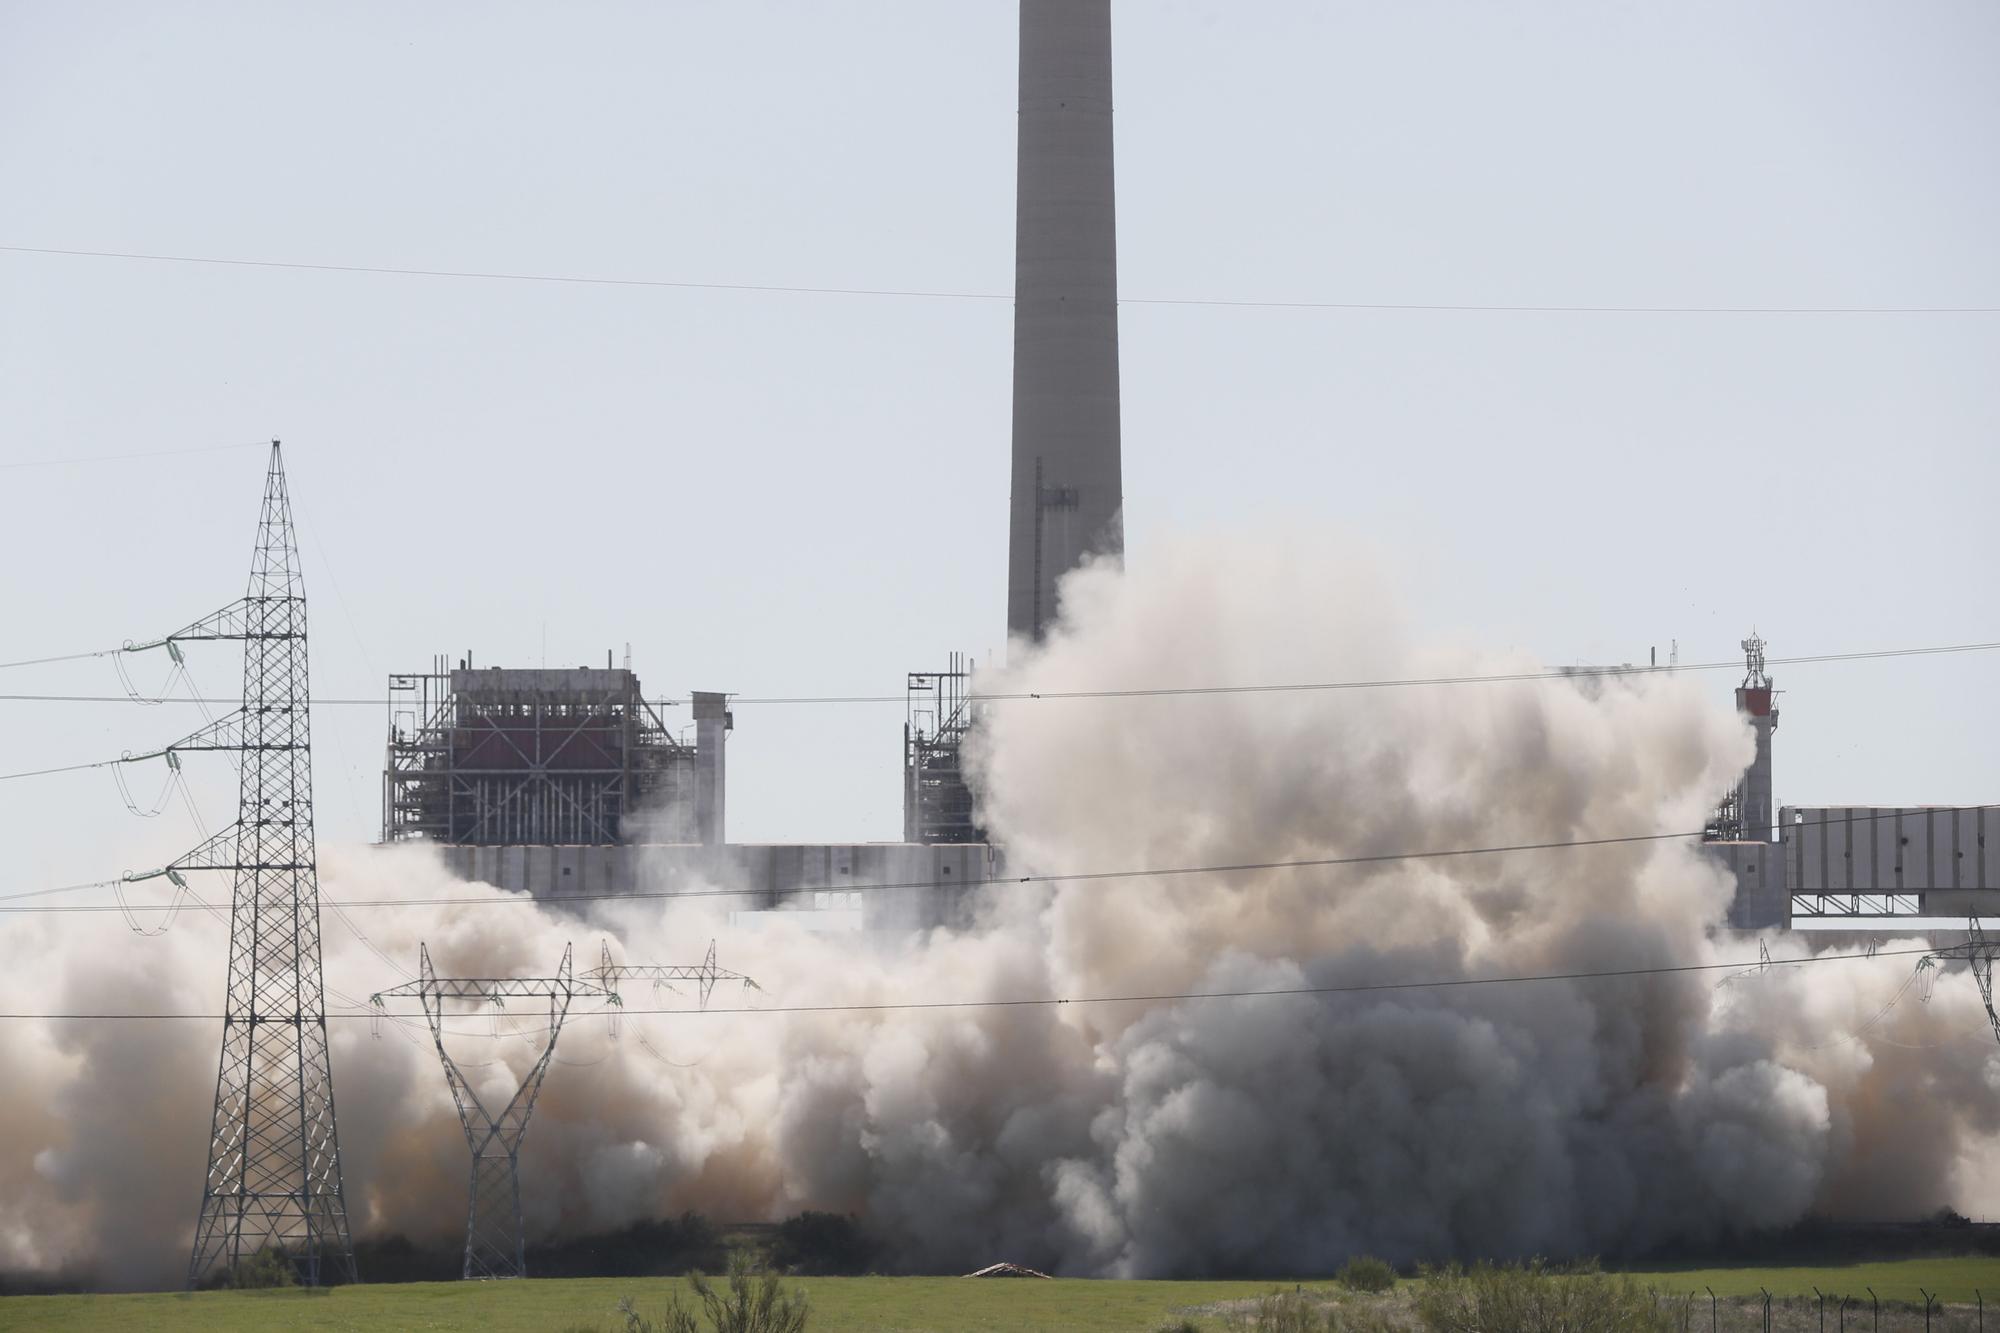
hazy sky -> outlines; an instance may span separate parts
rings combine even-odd
[[[10,464],[284,438],[304,531],[317,693],[379,696],[385,674],[469,649],[486,663],[582,664],[628,644],[649,692],[888,693],[953,649],[997,650],[1004,625],[1010,302],[700,291],[266,270],[0,252],[0,661],[162,634],[241,594],[264,456],[253,448],[126,463]],[[322,263],[758,284],[1004,293],[1011,288],[1016,15],[1004,0],[703,3],[559,6],[0,3],[0,245]],[[1490,305],[2000,306],[2000,9],[1990,4],[1365,4],[1120,0],[1115,9],[1121,287],[1126,297]],[[1991,581],[2000,477],[2000,315],[1708,315],[1292,310],[1130,304],[1122,314],[1129,559],[1183,531],[1345,530],[1396,565],[1425,637],[1528,648],[1554,663],[1637,660],[1678,637],[1684,660],[1727,658],[1754,623],[1779,655],[2000,639]],[[1999,654],[1782,670],[1777,792],[1785,803],[1996,800]],[[731,754],[730,833],[740,840],[898,837],[901,707],[741,708]],[[100,878],[193,842],[185,815],[132,821],[103,771],[0,785],[8,888]],[[0,703],[0,771],[82,761],[167,742],[198,723],[190,709]],[[371,839],[379,826],[382,710],[331,707],[315,718],[321,841]],[[116,692],[111,668],[98,662],[5,673],[5,690]],[[195,680],[231,693],[235,652],[196,648]],[[211,821],[228,817],[227,770],[200,785]]]

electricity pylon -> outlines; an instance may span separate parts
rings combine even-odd
[[[226,1006],[206,1174],[188,1276],[193,1286],[268,1247],[281,1251],[307,1286],[356,1278],[341,1172],[327,1038],[311,789],[306,603],[280,448],[273,442],[246,596],[162,639],[124,647],[133,652],[164,646],[178,659],[178,644],[203,640],[241,640],[244,644],[243,706],[161,752],[221,750],[241,753],[238,816],[234,822],[164,869],[134,879],[165,875],[184,890],[183,871],[233,871]]]
[[[386,996],[416,996],[423,1005],[472,1156],[463,1278],[496,1279],[526,1276],[518,1169],[519,1154],[539,1091],[572,1000],[579,995],[602,995],[615,1004],[618,998],[603,986],[573,977],[572,950],[567,946],[555,978],[438,978],[426,946],[420,945],[420,979],[374,995],[371,1002],[380,1008]],[[506,1105],[495,1114],[484,1105],[444,1045],[445,1005],[462,1001],[504,1008],[506,998],[547,998],[549,1009],[547,1044]]]
[[[2000,957],[2000,941],[1988,940],[1975,915],[1967,920],[1968,939],[1962,943],[1937,950],[1919,960],[1917,967],[1921,999],[1928,1003],[1935,978],[1935,970],[1941,962],[1962,961],[1967,964],[1979,989],[1996,1040],[2000,1040],[2000,1010],[1996,1010],[1994,995],[1994,968],[1996,957]]]

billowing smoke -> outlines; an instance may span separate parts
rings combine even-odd
[[[1003,1257],[1066,1273],[1138,1275],[1322,1271],[1357,1249],[1394,1259],[1635,1252],[1790,1224],[1811,1214],[1896,1219],[2000,1203],[2000,1059],[1969,977],[1946,973],[1926,1005],[1906,986],[1920,941],[1884,945],[1879,957],[1801,967],[1396,989],[1402,983],[1656,968],[1756,956],[1756,941],[1721,932],[1728,881],[1685,839],[1553,850],[994,887],[970,927],[857,944],[772,921],[734,929],[714,899],[613,906],[587,922],[528,904],[329,911],[325,927],[330,1004],[345,1013],[402,976],[425,940],[443,972],[547,974],[571,939],[585,968],[605,938],[622,958],[694,962],[717,936],[723,964],[760,978],[766,991],[718,990],[709,1015],[628,1015],[616,1040],[595,1005],[579,1005],[564,1033],[522,1160],[530,1231],[574,1235],[694,1209],[725,1220],[777,1218],[805,1208],[858,1212],[886,1242],[891,1267],[955,1270]],[[1596,839],[1695,828],[1750,755],[1749,739],[1713,681],[1647,675],[1534,683],[1014,701],[990,707],[978,756],[986,823],[1016,874],[1226,866]],[[0,1051],[0,1268],[91,1272],[108,1285],[171,1285],[181,1272],[198,1192],[217,1035],[207,1023],[11,1023]],[[1036,694],[1225,682],[1342,681],[1536,670],[1526,657],[1421,641],[1349,553],[1219,538],[1181,543],[1122,574],[1101,566],[1071,576],[1060,631],[980,686]],[[467,1153],[426,1031],[340,1019],[333,1053],[350,1210],[358,1233],[449,1241],[462,1225]],[[133,938],[115,917],[15,917],[0,926],[0,1007],[215,1011],[223,977],[220,923],[192,914],[158,941]],[[329,898],[507,897],[447,880],[421,850],[354,849],[322,855]],[[453,1048],[502,1101],[542,1032],[531,1008],[455,1020]],[[802,1006],[1321,989],[1336,993],[978,1008],[803,1010]],[[1775,957],[1802,956],[1804,940],[1775,938]],[[650,991],[627,987],[629,1008],[655,1008]]]

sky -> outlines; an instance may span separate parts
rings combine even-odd
[[[282,437],[304,543],[316,695],[379,698],[385,675],[470,651],[478,664],[588,665],[629,651],[649,694],[900,694],[904,673],[1004,651],[1016,14],[1005,0],[295,7],[0,2],[0,246],[391,268],[965,294],[842,295],[379,275],[0,251],[0,661],[91,650],[167,633],[242,594],[267,440]],[[1991,532],[2000,485],[2000,313],[1697,314],[1658,307],[2000,307],[1999,9],[1985,3],[1539,4],[1116,1],[1114,19],[1127,549],[1133,563],[1189,534],[1343,533],[1394,570],[1419,639],[1530,651],[1551,664],[1730,659],[1753,626],[1780,656],[1998,640]],[[1776,790],[1783,804],[1993,801],[1997,653],[1782,668]],[[729,818],[735,840],[882,840],[900,836],[901,705],[741,705],[731,746]],[[0,783],[9,891],[95,879],[163,861],[198,840],[184,812],[133,820],[103,770]],[[190,707],[0,701],[0,771],[84,762],[164,744],[199,725]],[[378,837],[384,709],[329,705],[314,717],[321,843]],[[118,693],[103,660],[5,672],[9,692]],[[1615,313],[1147,304],[1156,299],[1409,306],[1640,306]],[[212,694],[238,683],[233,649],[192,648],[192,679]],[[193,785],[211,823],[234,799],[227,769],[202,759]]]

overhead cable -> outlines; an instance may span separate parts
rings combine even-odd
[[[1728,962],[1660,965],[1588,971],[1269,988],[963,1000],[898,1001],[725,1007],[692,1010],[681,1008],[620,1009],[625,1015],[708,1015],[846,1013],[1051,1007],[1127,1003],[1157,1003],[1261,998],[1329,996],[1563,982],[1586,982],[1740,969],[1756,964],[1754,959]],[[225,1015],[210,1013],[124,1011],[120,1012],[0,1012],[0,1021],[221,1021]],[[1769,967],[1795,967],[1928,953],[1925,948],[1845,954],[1824,954],[1770,961]],[[375,1016],[396,1019],[424,1016],[421,1011],[381,1011]],[[327,1019],[366,1019],[369,1014],[329,1012]]]
[[[124,759],[112,759],[3,774],[0,774],[0,781],[7,781],[117,766],[131,761]]]
[[[977,704],[1077,699],[1143,698],[1212,695],[1304,693],[1365,689],[1435,687],[1666,675],[1744,669],[1742,658],[1697,663],[1654,665],[1573,666],[1518,672],[1324,681],[1166,686],[1068,690],[969,692],[964,698]],[[2000,640],[1927,646],[1767,658],[1768,666],[1791,666],[2000,651]],[[797,695],[781,696],[729,695],[730,705],[905,704],[910,696],[905,694]],[[0,702],[84,703],[129,702],[127,696],[63,694],[0,693]],[[388,706],[399,701],[385,697],[315,697],[312,706]],[[241,706],[242,700],[192,696],[164,698],[157,702]],[[912,672],[918,677],[940,673]]]
[[[123,649],[109,649],[5,662],[0,662],[0,669],[7,669],[76,661],[113,656],[123,651]],[[104,696],[108,699],[114,696]]]
[[[24,254],[274,270],[527,283],[750,293],[972,301],[996,303],[1014,301],[1012,292],[709,282],[542,273],[378,266],[8,245],[0,245],[0,251]],[[1614,315],[1839,316],[1984,315],[2000,313],[2000,306],[1896,305],[1873,306],[1524,304],[1383,302],[1160,297],[1122,297],[1119,305],[1380,312]]]
[[[131,461],[209,453],[258,447],[268,448],[268,441],[259,441],[246,444],[226,444],[134,453],[72,457],[54,457],[0,462],[0,470]]]
[[[1693,830],[1436,850],[1188,866],[1131,868],[1066,873],[1046,873],[875,883],[834,883],[792,890],[797,895],[824,892],[863,892],[908,889],[977,888],[1031,884],[1054,884],[1326,868],[1703,839],[1708,830]],[[340,899],[340,906],[347,909],[429,906],[538,906],[605,901],[617,902],[747,896],[759,890],[705,889],[701,890],[575,893],[546,898],[516,892],[502,898],[455,896],[451,897]],[[0,913],[89,913],[117,909],[98,905],[64,905],[18,908],[0,907]],[[1902,810],[1887,810],[1851,818],[1856,823],[1903,817]],[[1996,809],[1997,804],[1926,807],[1940,812]],[[0,896],[0,902],[45,895],[49,890]]]

